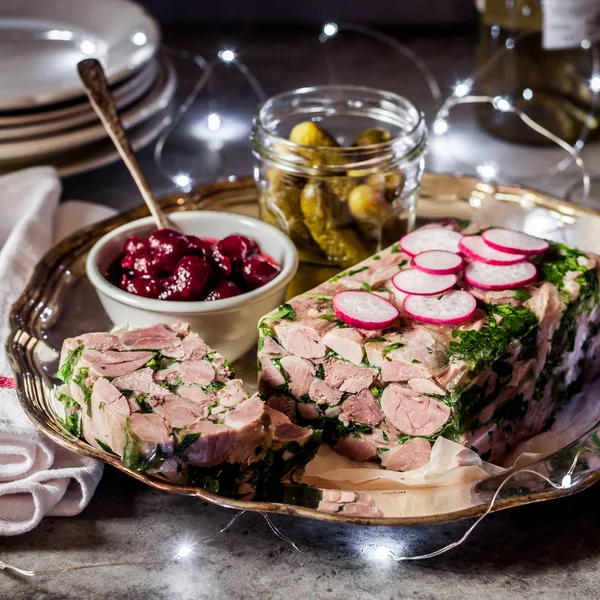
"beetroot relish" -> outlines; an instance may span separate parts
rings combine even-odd
[[[270,257],[263,254],[257,242],[243,235],[232,235],[219,240],[186,236],[169,228],[154,231],[147,239],[139,239],[134,234],[125,241],[123,252],[110,266],[105,274],[108,281],[128,292],[142,297],[179,301],[215,300],[236,296],[263,286],[280,273],[280,266]]]

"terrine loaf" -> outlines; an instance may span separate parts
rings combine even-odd
[[[322,425],[338,452],[360,461],[376,460],[389,469],[403,471],[417,468],[428,462],[432,443],[441,435],[474,449],[486,460],[497,461],[520,441],[550,427],[556,410],[598,371],[600,355],[598,292],[598,256],[522,234],[463,222],[447,221],[408,234],[400,242],[283,305],[261,319],[258,360],[260,394],[269,406],[285,413],[294,423]]]
[[[311,459],[320,443],[320,432],[294,424],[283,414],[266,406],[257,395],[249,397],[230,365],[218,352],[210,348],[184,322],[116,333],[90,333],[64,340],[58,377],[65,383],[57,389],[57,397],[65,407],[65,425],[72,434],[105,451],[119,457],[126,466],[134,470],[162,476],[175,482],[196,485],[227,495],[261,494],[287,474]]]

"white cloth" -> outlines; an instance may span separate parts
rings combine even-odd
[[[102,476],[102,464],[89,458],[75,454],[57,445],[37,429],[24,413],[17,398],[11,371],[4,352],[4,346],[8,333],[8,316],[12,303],[23,289],[37,262],[52,245],[75,230],[112,215],[114,211],[106,207],[80,202],[58,203],[62,187],[56,171],[50,167],[35,167],[0,177],[0,428],[0,535],[16,535],[36,527],[44,516],[72,516],[82,511],[90,500]]]

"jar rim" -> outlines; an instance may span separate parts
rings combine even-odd
[[[292,142],[288,139],[275,134],[264,124],[264,112],[277,101],[289,96],[298,95],[305,95],[319,91],[326,91],[331,90],[353,92],[371,93],[384,99],[392,100],[404,110],[413,112],[416,118],[412,127],[403,132],[401,136],[397,136],[383,142],[361,146],[361,148],[383,149],[392,145],[397,140],[412,134],[424,123],[424,113],[418,110],[416,106],[405,97],[390,91],[364,86],[340,84],[327,84],[316,86],[307,86],[286,91],[273,96],[268,99],[259,106],[254,120],[255,126],[270,137],[285,143],[290,147],[305,148],[326,148],[330,152],[337,152],[351,150],[356,153],[357,147],[329,147],[308,145]]]
[[[288,167],[290,171],[303,170],[320,171],[322,168],[329,171],[342,171],[349,168],[374,168],[375,164],[397,162],[407,159],[416,152],[424,150],[427,134],[424,114],[408,99],[393,92],[364,86],[329,84],[318,86],[309,86],[287,91],[271,97],[259,106],[253,122],[252,142],[254,153],[268,162],[279,163]],[[391,104],[388,108],[380,108],[379,120],[383,123],[387,122],[400,128],[406,126],[399,122],[404,112],[409,115],[408,127],[399,134],[386,141],[362,146],[347,146],[343,147],[315,146],[297,143],[274,133],[266,122],[267,113],[279,102],[296,97],[306,97],[317,92],[332,97],[332,104],[336,94],[347,101],[353,96],[369,95],[383,103]],[[302,151],[309,149],[318,151],[324,150],[335,160],[326,165],[315,165],[302,158]],[[411,136],[415,138],[408,147],[405,143]],[[328,103],[323,103],[321,110],[325,111]],[[350,162],[343,167],[338,164],[344,162]],[[395,115],[397,120],[391,119]]]

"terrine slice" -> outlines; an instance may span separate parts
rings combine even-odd
[[[173,325],[162,325],[119,333],[91,333],[64,340],[58,376],[64,383],[57,389],[57,397],[65,407],[64,425],[74,436],[81,437],[94,446],[119,457],[126,466],[134,470],[164,477],[175,482],[201,486],[226,495],[263,495],[285,475],[306,464],[313,456],[320,443],[320,432],[293,424],[288,417],[266,406],[257,395],[249,397],[227,360],[206,345],[186,324],[179,322]]]
[[[537,281],[518,290],[483,291],[462,280],[457,285],[477,298],[477,308],[468,321],[458,325],[434,325],[415,321],[402,309],[404,296],[390,281],[399,270],[409,268],[411,259],[397,243],[275,310],[261,319],[258,360],[260,392],[267,403],[288,415],[294,422],[323,425],[336,450],[357,460],[378,460],[387,468],[403,471],[416,468],[428,462],[433,440],[442,435],[472,448],[486,460],[497,461],[518,442],[549,427],[557,408],[579,390],[584,380],[595,376],[600,365],[598,290],[599,256],[552,242],[548,250],[530,259],[537,266]],[[332,303],[334,293],[345,290],[366,290],[388,299],[399,311],[399,318],[384,330],[373,331],[350,327],[336,315]],[[448,221],[433,226],[448,228],[466,234],[480,233],[486,226]]]

